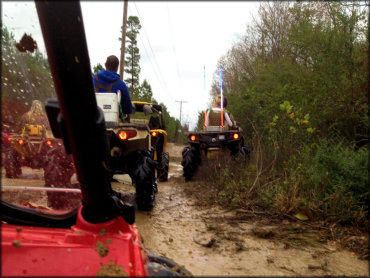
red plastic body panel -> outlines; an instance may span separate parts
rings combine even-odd
[[[105,223],[97,224],[88,223],[82,218],[80,209],[77,219],[77,223],[69,229],[31,227],[2,224],[1,233],[2,244],[1,257],[1,271],[2,276],[93,276],[99,275],[110,276],[120,273],[122,277],[125,272],[130,276],[149,276],[148,258],[141,244],[135,224],[130,226],[120,216]]]

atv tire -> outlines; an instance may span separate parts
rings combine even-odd
[[[169,259],[163,256],[155,255],[148,252],[149,266],[150,277],[192,277],[192,272],[191,274],[188,270]]]
[[[20,160],[21,158],[19,154],[14,148],[11,149],[5,153],[4,164],[4,165],[6,172],[6,178],[18,178],[22,173],[21,164]]]
[[[199,151],[194,147],[188,148],[190,147],[185,147],[182,153],[183,158],[181,164],[183,167],[183,176],[185,177],[185,181],[190,181],[196,172],[201,162],[201,156],[200,151]]]
[[[231,154],[232,158],[237,161],[244,163],[245,163],[249,162],[250,158],[250,149],[246,146],[241,146],[237,152],[235,153],[237,154]]]
[[[165,153],[162,153],[161,165],[160,166],[157,170],[158,177],[159,181],[163,182],[168,180],[169,162],[169,153],[167,152],[163,152]]]
[[[147,211],[151,210],[155,203],[155,195],[156,191],[155,178],[155,171],[157,163],[151,158],[148,152],[138,151],[135,156],[136,156],[136,163],[133,165],[137,166],[133,168],[131,167],[130,175],[135,184],[136,188],[136,205],[139,210]]]
[[[250,158],[250,148],[246,146],[242,146],[241,150],[240,150],[243,155],[248,162]]]

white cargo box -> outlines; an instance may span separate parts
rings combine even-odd
[[[105,93],[95,93],[98,107],[99,107],[103,110],[104,114],[105,121],[107,126],[117,125],[118,124],[119,116],[119,94],[113,93],[107,93],[103,92]]]

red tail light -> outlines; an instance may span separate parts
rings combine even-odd
[[[24,142],[22,139],[19,139],[18,142],[21,146]]]
[[[118,136],[121,141],[124,141],[128,139],[136,136],[137,134],[138,133],[134,130],[125,130],[127,131],[122,130],[118,132]]]
[[[52,141],[51,140],[47,140],[46,143],[49,147],[50,146],[52,145]]]
[[[239,133],[234,133],[229,135],[231,139],[238,140],[240,137]]]
[[[190,140],[194,142],[195,141],[200,138],[198,137],[200,136],[194,135],[190,135]]]
[[[155,137],[159,134],[156,132],[152,132],[152,136]]]

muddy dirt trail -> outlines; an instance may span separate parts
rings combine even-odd
[[[136,225],[142,238],[145,247],[153,253],[164,255],[187,268],[195,276],[343,276],[369,276],[369,268],[367,260],[361,260],[352,252],[342,249],[334,242],[328,243],[324,240],[320,241],[320,235],[310,233],[306,230],[307,226],[301,224],[297,221],[284,220],[280,222],[270,221],[266,216],[261,218],[236,211],[227,211],[216,205],[210,206],[200,202],[195,196],[204,185],[200,180],[187,183],[182,179],[181,153],[183,146],[168,145],[170,156],[170,168],[169,181],[158,183],[158,193],[156,197],[156,204],[152,211],[146,212],[136,211]],[[43,186],[42,180],[43,175],[42,170],[32,170],[24,167],[21,179],[6,179],[2,170],[2,184],[16,185]],[[134,203],[134,186],[118,182],[112,184],[114,189],[124,192],[128,201]],[[21,192],[3,194],[3,198],[10,201],[16,199],[21,203],[30,197]],[[35,202],[46,204],[46,197],[44,193],[36,196]],[[285,233],[284,237],[273,232],[276,226],[284,229]],[[300,244],[304,242],[312,244]]]
[[[225,275],[242,276],[319,276],[329,275],[364,276],[369,276],[368,261],[360,260],[350,251],[342,250],[334,244],[317,244],[317,246],[299,246],[292,247],[284,242],[269,239],[269,231],[271,227],[271,223],[240,217],[237,213],[224,210],[217,206],[209,207],[202,206],[192,195],[192,190],[197,190],[197,186],[202,186],[200,181],[185,183],[182,178],[181,153],[183,147],[169,144],[170,160],[170,181],[158,183],[158,193],[156,197],[156,205],[151,212],[136,212],[136,224],[144,242],[144,246],[153,253],[165,255],[185,267],[195,276],[221,276]],[[300,227],[284,222],[291,225],[293,232],[299,231]]]

